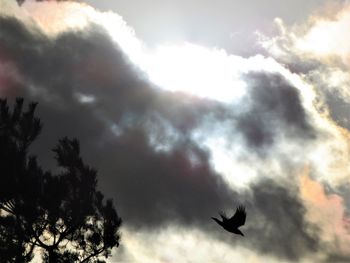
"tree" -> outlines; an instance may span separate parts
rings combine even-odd
[[[46,262],[101,262],[101,256],[107,258],[110,254],[112,248],[118,246],[120,237],[118,230],[121,224],[121,219],[118,215],[111,200],[104,201],[104,196],[97,188],[97,171],[84,163],[80,155],[80,149],[79,142],[75,139],[62,138],[53,150],[59,168],[58,173],[54,175],[49,171],[44,171],[39,165],[35,156],[29,155],[28,150],[30,146],[40,133],[42,126],[40,121],[35,115],[36,103],[29,104],[28,110],[23,111],[23,99],[17,99],[12,113],[9,109],[7,101],[0,98],[0,248],[1,262],[31,262],[35,250],[40,249],[42,258]]]

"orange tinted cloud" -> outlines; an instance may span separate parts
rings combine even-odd
[[[344,200],[340,195],[327,193],[324,186],[319,182],[316,181],[311,178],[309,168],[305,168],[301,177],[300,178],[300,196],[307,210],[306,216],[309,222],[313,223],[318,227],[317,232],[321,238],[321,241],[324,242],[326,248],[330,250],[339,252],[343,255],[349,255],[350,237],[350,218],[345,214]]]

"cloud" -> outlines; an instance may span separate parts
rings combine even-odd
[[[251,236],[254,247],[258,247],[263,254],[269,254],[272,249],[274,254],[293,260],[297,260],[304,255],[308,253],[317,251],[318,247],[317,235],[308,229],[311,225],[304,217],[306,210],[302,202],[298,197],[298,192],[293,185],[283,186],[271,180],[264,180],[253,185],[251,189],[253,196],[251,202],[252,220],[247,231],[247,235]],[[265,242],[258,242],[259,238],[265,240]]]
[[[200,232],[185,237],[194,240],[207,239],[220,243],[220,251],[213,257],[216,261],[227,249],[227,244],[234,244],[235,249],[240,247],[255,260],[257,255],[265,255],[267,262],[271,257],[287,260],[304,260],[316,253],[321,245],[314,227],[328,228],[321,222],[313,220],[315,205],[309,202],[308,189],[313,190],[313,184],[305,188],[299,184],[297,173],[307,162],[313,170],[317,179],[322,179],[333,188],[338,184],[334,177],[347,178],[348,164],[347,131],[338,126],[321,106],[328,108],[311,77],[307,78],[297,72],[293,73],[288,66],[284,67],[275,59],[258,56],[247,58],[235,57],[219,52],[223,56],[212,65],[223,67],[227,61],[234,61],[243,67],[232,73],[245,83],[245,92],[239,100],[231,103],[187,93],[177,89],[170,91],[151,82],[144,64],[135,64],[138,59],[151,56],[142,55],[144,50],[136,38],[128,48],[128,39],[134,38],[132,31],[119,16],[112,13],[100,13],[87,6],[76,3],[40,3],[28,2],[20,8],[11,7],[8,12],[18,13],[26,11],[26,19],[19,19],[14,16],[0,16],[0,65],[1,96],[12,97],[23,96],[28,100],[39,101],[38,113],[44,124],[44,130],[33,150],[46,167],[54,169],[54,164],[48,152],[62,135],[75,136],[81,141],[84,158],[100,171],[99,185],[106,193],[114,198],[126,225],[126,253],[140,260],[142,253],[155,253],[160,247],[154,246],[144,252],[141,245],[136,256],[132,251],[133,244],[147,242],[147,233],[172,246],[179,243],[177,229],[189,229]],[[240,202],[247,206],[248,220],[244,230],[250,238],[237,241],[220,232],[210,220],[219,210],[233,210]],[[164,239],[167,228],[175,241]],[[116,32],[106,21],[115,21]],[[327,252],[337,255],[337,250],[333,248]],[[218,51],[205,50],[211,56]],[[196,77],[203,71],[194,69]],[[141,233],[135,239],[130,233]],[[171,69],[167,73],[178,77]],[[191,256],[187,250],[182,257]],[[244,183],[239,186],[235,182],[240,180]],[[247,249],[255,251],[250,254]]]
[[[246,77],[249,88],[249,96],[247,104],[250,104],[247,111],[240,115],[237,122],[238,129],[242,131],[250,147],[257,148],[266,146],[270,147],[281,133],[290,133],[291,137],[302,139],[311,139],[315,136],[315,132],[309,122],[307,115],[302,106],[300,95],[298,90],[282,76],[277,74],[259,73],[249,73]]]
[[[212,236],[211,233],[207,233],[196,229],[191,229],[174,226],[170,226],[162,229],[155,233],[142,231],[138,232],[124,230],[124,245],[134,248],[127,252],[121,257],[116,253],[114,260],[122,262],[123,258],[127,262],[133,261],[152,262],[203,262],[221,262],[225,263],[232,262],[233,259],[242,262],[254,263],[263,262],[289,262],[283,259],[264,254],[259,252],[235,243],[234,238],[226,238]],[[310,262],[308,258],[303,258],[297,262]]]
[[[18,71],[24,86],[12,95],[22,95],[29,99],[39,101],[40,106],[38,112],[44,123],[46,128],[41,137],[41,141],[35,148],[48,167],[54,165],[45,154],[58,138],[63,135],[76,136],[80,139],[85,153],[104,175],[100,179],[100,184],[104,187],[121,202],[130,223],[149,225],[158,224],[170,216],[180,219],[192,220],[201,218],[204,214],[207,218],[229,196],[227,187],[222,183],[220,178],[210,167],[208,163],[209,155],[189,138],[189,132],[194,129],[205,115],[209,115],[219,107],[213,102],[192,98],[158,90],[145,80],[140,71],[130,64],[124,54],[98,26],[93,26],[86,31],[64,33],[53,39],[43,35],[40,31],[32,33],[24,24],[13,18],[2,18],[0,22],[2,27],[2,47],[9,55],[7,61],[12,63]],[[169,153],[158,153],[150,143],[151,139],[159,138],[157,145],[163,140],[167,144],[169,135],[163,132],[162,128],[173,130],[177,137]],[[94,98],[91,102],[82,101],[80,93]],[[157,213],[159,199],[159,205],[165,206]],[[203,203],[207,204],[203,211],[200,208]],[[143,218],[139,220],[139,214],[144,214]],[[221,189],[215,189],[217,184]]]
[[[275,24],[279,31],[279,34],[271,38],[265,37],[261,34],[263,46],[268,49],[269,53],[277,56],[281,59],[291,57],[295,58],[296,52],[300,59],[301,55],[305,61],[311,59],[325,63],[334,65],[343,63],[348,64],[349,49],[346,44],[346,41],[349,37],[346,27],[350,19],[349,12],[349,7],[348,3],[344,2],[342,4],[338,4],[337,8],[327,8],[329,12],[324,12],[310,16],[307,21],[291,26],[286,25],[282,19],[278,18],[275,19]]]
[[[348,50],[343,45],[348,37],[344,26],[347,22],[349,18],[349,4],[345,2],[341,4],[326,6],[323,12],[316,15],[311,16],[309,20],[304,23],[291,26],[286,25],[281,19],[276,19],[276,23],[279,28],[280,33],[276,36],[271,38],[262,38],[261,43],[266,49],[277,61],[282,63],[293,72],[301,76],[305,83],[311,86],[316,95],[313,99],[314,103],[318,112],[316,115],[320,116],[324,120],[318,119],[318,124],[326,130],[326,139],[322,144],[318,143],[316,147],[321,147],[327,164],[323,166],[321,161],[315,166],[317,170],[316,175],[320,177],[332,184],[336,183],[339,187],[347,178],[348,164],[347,157],[349,153],[347,148],[349,135],[348,133],[349,127],[348,109],[350,100],[348,85],[347,84],[349,79]]]
[[[336,8],[331,6],[327,6],[322,13],[311,16],[307,22],[292,26],[288,26],[280,19],[276,19],[276,24],[280,32],[277,36],[270,38],[262,37],[261,43],[267,50],[272,55],[285,64],[295,72],[299,72],[303,74],[307,80],[318,88],[322,96],[325,92],[326,99],[330,100],[343,101],[349,104],[349,92],[346,84],[349,79],[349,75],[348,71],[350,50],[347,45],[350,35],[346,29],[350,18],[349,11],[350,5],[344,1],[342,4],[337,3]],[[344,111],[340,115],[336,113],[332,116],[342,125],[347,124],[344,120]],[[330,108],[337,108],[337,103],[332,103]],[[339,108],[334,111],[340,112]]]
[[[280,35],[263,41],[265,48],[279,61],[285,63],[287,67],[301,75],[306,82],[312,85],[317,95],[317,99],[320,103],[317,108],[320,114],[329,121],[325,127],[328,135],[325,143],[317,143],[321,151],[317,151],[319,156],[313,154],[315,163],[310,168],[305,170],[300,180],[300,194],[302,202],[306,209],[306,220],[319,228],[320,246],[324,252],[323,258],[324,262],[344,262],[349,260],[349,255],[346,249],[349,242],[349,223],[346,198],[349,192],[347,188],[349,160],[348,158],[349,126],[348,110],[349,106],[349,92],[347,83],[349,79],[349,51],[345,44],[348,38],[346,27],[349,19],[349,4],[345,3],[331,12],[313,16],[307,23],[291,26],[285,26],[281,20],[277,20],[280,27]]]
[[[311,222],[319,227],[318,231],[320,231],[320,237],[324,251],[328,252],[328,260],[338,262],[342,260],[347,261],[350,259],[350,255],[348,250],[350,239],[350,234],[349,230],[350,224],[350,219],[347,214],[346,216],[343,198],[337,194],[327,194],[323,185],[310,178],[310,171],[306,168],[300,178],[300,194],[307,210],[306,217],[310,223]]]

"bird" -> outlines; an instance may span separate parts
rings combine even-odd
[[[246,215],[245,207],[243,206],[238,206],[235,213],[231,218],[227,218],[227,216],[222,212],[219,213],[222,219],[222,221],[214,217],[211,218],[215,221],[222,227],[229,232],[239,235],[244,236],[244,234],[238,229],[239,227],[244,225],[246,220]]]

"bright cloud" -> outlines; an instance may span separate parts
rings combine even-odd
[[[194,262],[220,262],[225,263],[232,262],[232,258],[236,261],[249,263],[268,262],[274,263],[286,261],[277,260],[271,257],[259,255],[243,247],[232,247],[229,242],[225,242],[219,239],[210,236],[198,230],[189,230],[185,228],[176,228],[170,226],[161,231],[156,233],[142,232],[134,232],[126,229],[124,233],[125,242],[125,246],[129,246],[135,248],[126,255],[126,261],[135,261],[147,263],[161,263],[166,262],[170,263],[181,262],[187,263]]]
[[[350,38],[350,34],[348,29],[350,22],[350,8],[347,7],[342,10],[334,17],[328,18],[318,17],[314,17],[310,27],[307,30],[305,34],[297,38],[295,44],[296,48],[303,52],[311,53],[311,54],[320,56],[324,58],[333,56],[337,56],[344,60],[345,63],[349,63],[349,57],[350,49],[347,43]]]

